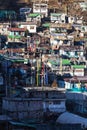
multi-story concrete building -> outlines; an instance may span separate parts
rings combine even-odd
[[[33,13],[39,13],[43,16],[42,17],[46,16],[45,17],[49,16],[48,15],[48,5],[45,3],[33,3]]]
[[[46,87],[45,90],[32,90],[32,89],[27,92],[24,94],[22,95],[21,93],[21,97],[14,98],[13,96],[13,98],[9,97],[6,98],[6,96],[3,100],[3,110],[7,113],[8,113],[7,115],[11,117],[13,119],[14,119],[18,120],[27,118],[30,119],[41,119],[43,116],[44,112],[50,111],[49,112],[61,113],[65,111],[66,111],[65,102],[65,93],[64,91],[66,90],[57,89],[59,90],[54,89],[46,90]]]

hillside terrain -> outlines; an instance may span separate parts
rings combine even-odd
[[[35,2],[37,1],[39,2],[44,1],[48,1],[48,8],[50,9],[54,9],[54,11],[55,13],[57,9],[58,12],[61,12],[62,11],[67,13],[68,14],[79,16],[83,16],[84,17],[84,21],[86,21],[87,23],[87,19],[86,15],[87,17],[87,13],[85,10],[83,13],[78,3],[80,1],[85,1],[83,0],[0,0],[0,10],[4,9],[7,10],[15,10],[16,12],[19,11],[20,6],[21,7],[27,6],[32,7],[31,4],[32,6],[31,2]]]
[[[0,9],[7,9],[11,10],[9,9],[16,10],[16,12],[19,8],[27,5],[30,3],[29,0],[0,0]]]
[[[39,2],[44,1],[48,1],[48,5],[50,5],[47,7],[51,8],[55,8],[56,9],[60,8],[64,9],[64,7],[62,7],[62,5],[66,6],[66,4],[70,4],[71,3],[72,6],[74,4],[72,4],[74,1],[78,1],[78,2],[83,0],[0,0],[0,9],[12,9],[17,11],[20,7],[25,7],[23,6],[31,5],[31,2],[35,1],[33,2],[38,1]],[[59,1],[59,2],[63,2],[62,3],[61,5],[57,2]]]

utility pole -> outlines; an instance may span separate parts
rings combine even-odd
[[[0,51],[1,49],[1,37],[0,39]]]
[[[38,82],[38,75],[39,67],[38,62],[38,58],[36,59],[37,63],[37,69],[36,78],[37,88],[39,83]]]
[[[62,58],[60,56],[60,73],[62,76]]]
[[[40,61],[41,73],[41,86],[43,89],[44,81],[44,65],[42,61],[42,50],[40,53],[40,57],[41,61]]]
[[[29,56],[29,50],[28,49],[30,45],[30,36],[27,36],[27,51]]]
[[[9,81],[8,76],[8,62],[9,60],[7,58],[6,63],[6,68],[5,81],[5,94],[7,98],[8,94],[8,81],[9,83],[8,79]]]

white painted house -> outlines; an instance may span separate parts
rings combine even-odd
[[[50,26],[50,42],[52,46],[61,45],[63,44],[63,40],[66,40],[67,38],[67,29],[70,29],[71,28],[71,24],[67,24],[63,23],[65,24],[60,23],[60,24],[55,23],[51,23]]]
[[[37,26],[35,22],[22,22],[20,26],[20,28],[27,28],[30,34],[31,33],[36,33],[36,28]]]
[[[48,4],[44,3],[33,3],[33,13],[38,13],[42,14],[43,18],[44,16],[47,17],[48,15]]]
[[[73,57],[76,58],[80,58],[80,61],[84,59],[84,51],[83,47],[79,46],[81,47],[75,47],[68,46],[64,47],[60,47],[59,54],[61,55],[65,55],[71,58]]]
[[[66,14],[64,13],[51,13],[50,16],[51,22],[61,23],[65,23],[65,18]]]
[[[41,22],[41,15],[38,13],[30,13],[30,14],[26,16],[26,21],[29,22]]]
[[[81,28],[81,32],[84,32],[82,33],[87,32],[87,25],[82,25]]]
[[[70,24],[76,23],[76,19],[77,21],[76,17],[72,16],[68,16],[68,23],[72,23]]]
[[[87,10],[87,2],[86,1],[84,2],[80,2],[80,6],[84,12],[85,11]]]
[[[71,23],[71,24],[75,22],[76,22],[76,18],[72,16],[67,16],[67,14],[65,13],[51,13],[50,18],[51,22],[60,23]]]

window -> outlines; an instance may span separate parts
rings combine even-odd
[[[55,101],[52,103],[56,105],[61,104],[61,101]]]
[[[46,98],[48,98],[48,92],[44,93],[46,94]]]
[[[34,29],[34,26],[30,26],[30,29]]]

